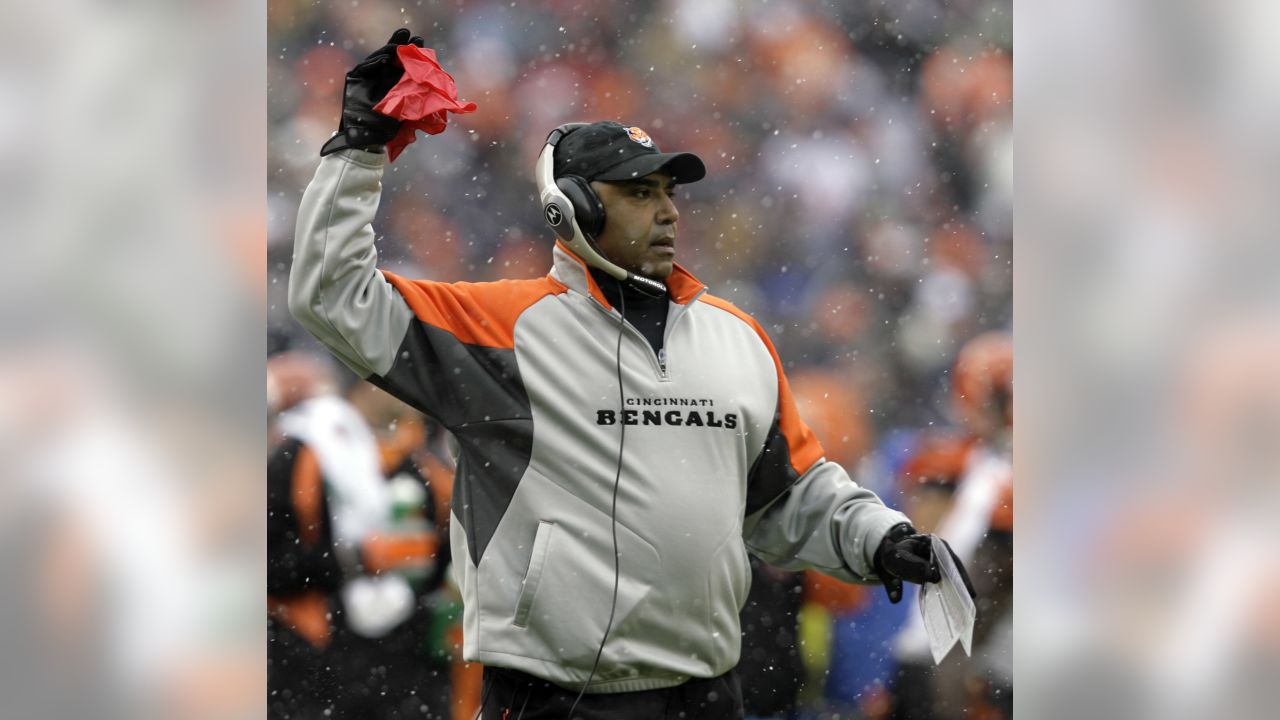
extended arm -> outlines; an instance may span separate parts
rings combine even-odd
[[[875,552],[889,529],[908,520],[902,513],[887,508],[873,492],[856,484],[839,464],[826,461],[820,443],[800,417],[779,357],[770,339],[756,321],[735,308],[725,306],[751,325],[772,358],[777,390],[776,412],[763,446],[749,472],[744,537],[746,547],[770,564],[786,569],[812,568],[848,582],[873,583],[880,581],[874,562]]]
[[[744,534],[747,547],[767,562],[784,569],[812,568],[845,581],[861,583],[878,583],[880,579],[875,569],[874,554],[888,530],[901,523],[909,522],[906,516],[885,506],[873,492],[856,484],[839,464],[819,460],[768,505],[747,518]]]
[[[882,583],[891,602],[901,601],[904,580],[913,583],[937,582],[941,576],[931,537],[917,534],[906,515],[886,507],[874,493],[857,485],[840,465],[825,460],[821,446],[799,415],[777,352],[759,324],[743,315],[756,331],[773,359],[778,392],[776,415],[761,452],[750,469],[743,540],[749,549],[771,564],[786,569],[811,568],[845,581],[870,584]],[[971,597],[974,590],[959,559],[946,545]]]

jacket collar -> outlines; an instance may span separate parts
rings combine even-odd
[[[588,270],[587,264],[558,239],[553,250],[553,264],[550,276],[570,289],[594,298],[606,308],[613,309],[611,305]],[[682,305],[689,303],[705,290],[706,286],[681,265],[676,262],[672,274],[667,278],[666,283],[672,301]]]

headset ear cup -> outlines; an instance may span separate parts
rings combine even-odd
[[[576,220],[583,233],[593,240],[597,237],[604,227],[605,219],[605,211],[602,203],[585,179],[578,176],[567,175],[557,179],[556,184],[573,205]]]

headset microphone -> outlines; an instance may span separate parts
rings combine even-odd
[[[563,242],[588,264],[601,270],[625,284],[650,297],[664,297],[667,291],[664,283],[627,271],[603,257],[593,238],[603,229],[605,218],[603,205],[586,180],[576,176],[567,176],[557,180],[554,176],[554,151],[561,138],[588,123],[568,123],[557,128],[550,133],[537,162],[535,173],[545,220]]]

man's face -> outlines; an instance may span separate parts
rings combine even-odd
[[[605,226],[596,241],[603,254],[617,265],[636,274],[659,280],[665,280],[673,270],[678,212],[673,202],[674,182],[670,175],[660,172],[634,180],[615,182],[594,181],[590,184],[602,201],[606,216]]]

